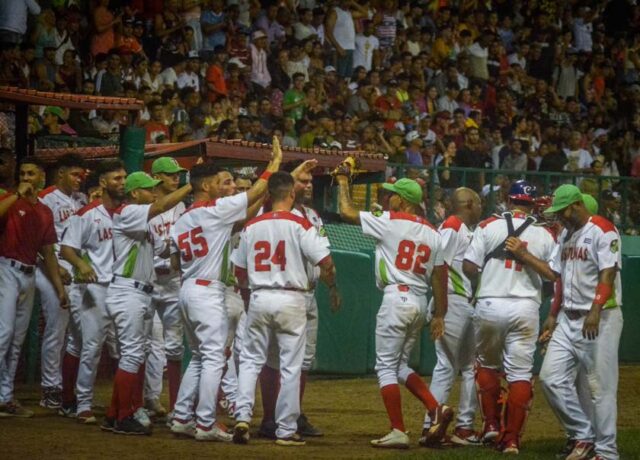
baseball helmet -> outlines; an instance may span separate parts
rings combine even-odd
[[[537,195],[537,188],[525,180],[519,180],[512,183],[512,184],[509,190],[508,195],[509,198],[516,201],[527,202],[533,204]]]

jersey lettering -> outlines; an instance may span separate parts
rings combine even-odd
[[[281,271],[285,271],[286,265],[286,258],[285,243],[283,239],[277,243],[273,256],[271,253],[271,244],[267,241],[257,241],[254,245],[254,250],[257,251],[254,259],[256,272],[260,272],[271,271],[272,265],[279,265]]]
[[[64,209],[59,209],[58,214],[58,216],[59,222],[63,222],[67,220],[69,217],[75,213],[73,210],[66,208],[62,208]]]
[[[513,265],[514,259],[506,259],[505,262],[505,268],[508,269],[513,269]],[[522,264],[516,261],[515,266],[515,271],[520,272],[521,272],[523,267]],[[526,249],[528,243],[527,242],[522,242]]]
[[[399,243],[398,252],[395,262],[396,267],[401,270],[411,270],[418,275],[422,275],[426,274],[426,270],[424,264],[428,262],[431,254],[431,250],[429,246],[421,244],[416,247],[416,245],[413,241],[407,240],[403,240]]]
[[[191,261],[194,257],[199,258],[208,254],[209,250],[206,239],[202,235],[203,230],[201,226],[199,226],[192,229],[191,231],[183,233],[178,236],[178,246],[181,252],[182,261],[187,262]]]
[[[585,247],[578,247],[580,248],[572,247],[566,247],[562,249],[561,259],[563,262],[567,260],[580,260],[584,261],[588,260],[588,249]]]
[[[164,222],[166,223],[152,225],[154,226],[153,227],[154,232],[160,236],[163,236],[168,235],[171,226],[171,222]]]
[[[112,228],[104,228],[98,230],[98,238],[99,242],[107,241],[108,240],[112,240],[113,235],[112,234]]]

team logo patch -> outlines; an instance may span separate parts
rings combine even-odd
[[[591,244],[592,241],[591,238],[585,238],[584,241],[585,244]]]
[[[374,215],[376,217],[381,217],[383,213],[383,211],[379,209],[374,209],[376,210],[371,211],[372,215]]]
[[[614,253],[618,252],[619,248],[619,241],[616,239],[610,243],[610,249],[612,253]]]
[[[327,235],[326,231],[324,227],[320,227],[318,231],[319,235],[322,237],[326,237]]]

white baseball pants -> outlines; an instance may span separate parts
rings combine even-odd
[[[490,369],[498,370],[502,369],[506,374],[506,380],[510,383],[520,381],[531,381],[534,356],[539,330],[539,304],[532,299],[520,298],[482,298],[477,301],[475,312],[474,325],[476,344],[477,361],[480,366]]]
[[[160,398],[162,392],[164,368],[166,364],[166,356],[162,322],[157,312],[152,317],[146,321],[146,333],[147,339],[144,395],[145,401],[151,401]]]
[[[317,346],[318,320],[318,307],[314,292],[304,293],[307,298],[306,310],[307,322],[305,330],[306,339],[305,346],[305,352],[302,367],[302,371],[310,371],[314,364]],[[267,366],[273,369],[279,369],[279,352],[276,341],[271,340],[267,356]]]
[[[77,284],[73,283],[68,292],[70,305],[69,308],[69,323],[67,329],[65,352],[70,354],[78,358],[80,357],[82,346],[81,323],[80,317],[82,309],[82,301],[86,288],[86,284]]]
[[[145,361],[145,319],[151,313],[151,299],[150,295],[131,285],[129,280],[117,277],[108,285],[106,303],[108,313],[115,325],[116,334],[120,355],[119,368],[128,373],[136,374],[141,366]]]
[[[182,312],[179,306],[180,278],[176,276],[172,277],[160,277],[154,284],[154,290],[152,294],[152,305],[161,321],[162,325],[165,353],[167,359],[172,360],[181,361],[184,353],[183,330]]]
[[[19,357],[24,339],[28,329],[34,302],[35,286],[35,276],[26,274],[10,266],[11,261],[0,256],[0,399],[0,403],[6,403],[13,400],[14,381]]]
[[[416,343],[419,339],[420,333],[426,321],[427,307],[427,301],[425,295],[417,295],[409,291],[404,291],[402,287],[397,285],[390,285],[385,287],[382,303],[376,318],[375,346],[376,352],[376,361],[375,368],[380,388],[392,384],[405,383],[408,376],[414,372],[408,365],[411,352]]]
[[[270,337],[272,333],[278,345],[279,354],[281,386],[276,405],[275,418],[277,425],[276,435],[280,438],[292,437],[297,430],[297,420],[300,414],[300,405],[299,401],[301,368],[303,363],[306,337],[305,333],[307,296],[303,292],[261,289],[252,293],[247,318],[247,324],[240,359],[239,385],[235,417],[237,421],[251,422],[255,400],[256,381],[267,359]]]
[[[239,356],[239,341],[238,337],[242,334],[240,330],[244,322],[243,318],[245,318],[244,303],[240,294],[236,292],[234,286],[227,286],[225,293],[225,305],[227,310],[228,324],[228,331],[227,340],[225,344],[225,351],[228,351],[229,355],[226,362],[227,368],[222,379],[221,386],[222,391],[228,401],[234,402],[236,398],[238,386],[237,372],[238,368],[237,363]]]
[[[224,300],[224,284],[218,281],[212,281],[208,286],[197,284],[197,280],[189,279],[184,281],[180,291],[180,303],[182,310],[185,330],[192,354],[190,362],[181,381],[178,397],[174,410],[174,417],[180,420],[189,420],[193,418],[194,401],[197,396],[197,405],[195,412],[197,425],[204,428],[210,428],[216,421],[216,407],[218,391],[225,363],[224,347],[228,331],[226,311]]]
[[[580,440],[595,441],[595,450],[597,454],[611,460],[619,459],[616,440],[618,369],[618,350],[623,324],[623,320],[621,308],[603,310],[600,321],[599,334],[595,340],[584,339],[581,332],[586,314],[576,319],[570,319],[564,311],[560,313],[557,326],[554,331],[546,353],[540,375],[544,393],[557,416],[569,434]],[[576,386],[576,375],[581,365],[586,373],[594,414],[590,417],[579,402]]]
[[[475,362],[475,341],[473,325],[474,310],[465,297],[449,294],[448,299],[448,310],[445,317],[445,333],[443,337],[435,342],[435,347],[437,362],[434,368],[430,386],[430,391],[439,404],[444,404],[448,399],[455,379],[460,371],[461,380],[459,404],[456,427],[472,429],[477,405],[474,368]]]
[[[35,277],[36,287],[40,294],[41,305],[46,324],[42,337],[41,352],[41,384],[43,388],[53,388],[60,389],[62,385],[61,364],[62,351],[65,343],[65,337],[70,315],[69,310],[60,308],[59,300],[54,287],[41,269],[37,268]]]

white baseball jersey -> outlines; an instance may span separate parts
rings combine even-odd
[[[410,286],[417,294],[426,294],[429,280],[434,267],[445,264],[440,233],[427,220],[419,216],[401,212],[374,212],[360,212],[361,225],[364,234],[374,237],[377,241],[375,256],[376,260],[375,270],[377,286],[382,289],[387,285],[397,284]]]
[[[54,225],[58,241],[62,241],[63,233],[67,227],[69,218],[87,203],[87,199],[85,195],[81,193],[74,193],[67,195],[60,190],[57,186],[51,186],[39,192],[39,198],[40,202],[47,206],[52,212],[54,220]],[[71,265],[67,262],[59,258],[59,263],[66,269],[71,269]],[[59,252],[59,244],[55,244],[55,249],[57,255]]]
[[[327,247],[329,247],[329,241],[324,228],[322,219],[316,211],[303,205],[300,209],[296,208],[292,209],[292,213],[300,217],[307,219],[316,229],[318,233],[326,242]],[[307,274],[311,283],[314,284],[319,280],[321,272],[320,268],[316,265],[309,263],[307,265]]]
[[[177,276],[179,273],[172,271],[169,257],[163,258],[158,256],[166,251],[168,242],[170,239],[170,233],[171,229],[180,216],[185,212],[185,207],[184,203],[180,202],[175,207],[156,216],[149,221],[149,231],[153,234],[155,247],[154,248],[155,255],[154,262],[155,269],[166,270],[170,274]]]
[[[592,216],[584,226],[568,236],[567,229],[562,232],[551,263],[551,268],[561,275],[563,290],[563,308],[574,310],[590,310],[594,299],[600,271],[614,266],[618,269],[613,286],[614,290],[610,299],[605,304],[604,308],[613,308],[622,304],[622,294],[620,270],[621,266],[621,241],[619,233],[613,223],[601,216]]]
[[[154,264],[154,243],[153,236],[149,230],[148,219],[150,204],[141,205],[131,204],[125,204],[116,209],[113,216],[113,250],[115,258],[113,266],[113,274],[127,278],[131,278],[144,283],[150,283],[155,279]]]
[[[317,265],[330,254],[326,241],[308,220],[286,211],[279,211],[266,213],[249,221],[243,231],[238,249],[232,255],[232,261],[236,266],[247,270],[250,288],[293,289],[306,290],[310,289],[310,281],[306,271],[306,263]]]
[[[229,249],[231,232],[235,223],[246,219],[248,202],[246,192],[235,195],[211,201],[194,202],[176,222],[171,230],[172,253],[180,252],[182,279],[200,279],[208,281],[218,281],[227,282],[229,266]]]
[[[83,252],[83,258],[87,258],[97,276],[98,282],[110,282],[112,277],[113,259],[114,252],[112,243],[113,235],[113,222],[111,212],[104,207],[100,200],[97,200],[82,208],[74,215],[70,217],[68,227],[65,233],[61,244]]]
[[[462,268],[465,253],[472,239],[472,232],[460,218],[454,215],[452,215],[443,222],[439,228],[439,232],[442,239],[443,254],[444,260],[448,266],[448,294],[452,294],[462,296],[469,299],[472,296],[470,280],[464,275]]]
[[[497,297],[512,298],[529,298],[541,303],[541,297],[542,279],[532,268],[522,265],[513,259],[504,259],[492,258],[484,265],[485,256],[499,246],[508,236],[508,228],[505,218],[501,216],[492,216],[479,224],[473,235],[472,241],[464,255],[464,259],[468,260],[479,267],[483,267],[480,284],[477,294],[477,298],[493,298]],[[528,251],[536,257],[550,264],[556,243],[550,230],[542,226],[532,224],[526,228],[519,238],[527,244]],[[524,223],[527,216],[519,212],[514,212],[512,221],[515,230]]]

